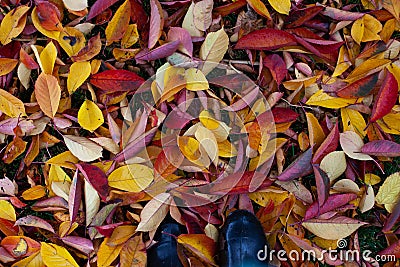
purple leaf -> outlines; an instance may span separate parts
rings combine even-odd
[[[327,174],[322,170],[321,170],[319,166],[313,165],[313,168],[315,176],[317,190],[318,200],[319,206],[322,206],[325,202],[328,197],[329,193],[329,190],[330,180]]]
[[[164,26],[164,17],[162,8],[158,0],[150,0],[151,15],[150,16],[150,26],[149,33],[148,48],[150,49],[154,47],[157,43],[162,33],[162,30]]]
[[[290,181],[303,176],[307,175],[311,173],[313,168],[312,167],[311,163],[312,153],[312,148],[310,148],[301,155],[286,168],[277,178],[278,180],[285,181]]]
[[[169,56],[173,54],[177,49],[179,47],[180,41],[176,41],[170,42],[162,45],[153,50],[150,51],[146,49],[144,49],[138,53],[135,57],[135,58],[138,62],[139,63],[146,61],[151,61]]]
[[[357,198],[357,195],[352,193],[347,193],[345,194],[338,194],[330,195],[322,206],[319,205],[318,201],[315,202],[309,206],[305,214],[304,219],[305,220],[307,220],[313,218],[317,216],[333,210],[340,207],[345,205],[349,202]]]
[[[78,213],[82,197],[82,188],[83,182],[80,178],[78,174],[78,171],[76,171],[74,176],[72,182],[70,189],[68,201],[69,209],[70,222],[71,224],[76,220]]]
[[[52,226],[46,221],[38,217],[31,215],[27,215],[29,216],[26,216],[17,220],[14,225],[21,226],[28,226],[35,227],[39,228],[44,229],[53,233],[55,233],[55,232]]]
[[[178,50],[183,53],[188,55],[188,56],[192,57],[193,49],[193,45],[191,37],[188,31],[185,29],[178,27],[171,27],[168,33],[168,41],[172,42],[177,40],[181,42],[180,43],[178,47]]]
[[[376,140],[369,142],[366,144],[361,148],[361,152],[366,154],[375,156],[392,157],[396,157],[400,156],[400,144],[397,143],[392,141],[386,140]]]
[[[275,81],[277,82],[278,86],[279,86],[285,77],[288,71],[286,67],[286,65],[284,61],[279,55],[275,54],[270,54],[263,59],[263,66],[267,67],[270,71]]]
[[[117,0],[97,0],[90,9],[89,13],[86,20],[90,20],[98,15],[115,3],[119,1]]]
[[[50,198],[40,201],[36,202],[33,206],[32,204],[32,209],[36,211],[63,211],[68,210],[68,203],[62,198],[57,196],[55,197]]]
[[[90,254],[94,249],[92,241],[88,239],[82,237],[74,236],[67,236],[60,239],[65,243],[65,244],[74,248],[86,254]]]

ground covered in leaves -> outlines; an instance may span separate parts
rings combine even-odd
[[[179,255],[184,266],[218,266],[218,235],[227,215],[236,208],[253,211],[262,223],[270,248],[292,255],[311,251],[317,258],[289,258],[279,261],[275,253],[270,259],[277,266],[397,266],[400,255],[399,225],[400,207],[400,105],[399,101],[400,67],[400,0],[326,0],[322,1],[290,0],[200,0],[118,0],[1,0],[0,5],[0,195],[0,263],[4,266],[122,266],[146,266],[146,249],[152,245],[155,231],[164,218],[172,218],[184,226],[188,232],[177,237]],[[342,257],[344,251],[371,252],[367,257]],[[336,249],[335,257],[322,251]]]

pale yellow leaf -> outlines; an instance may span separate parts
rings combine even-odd
[[[86,216],[85,218],[86,222],[86,226],[90,225],[90,224],[95,216],[99,210],[100,204],[100,198],[97,192],[89,182],[85,179],[84,189],[85,203],[85,208]]]
[[[229,43],[229,39],[228,36],[225,31],[223,27],[221,29],[215,32],[210,32],[206,37],[200,49],[200,58],[205,61],[210,61],[219,63],[223,58],[228,48]]]
[[[312,219],[302,223],[305,228],[314,234],[322,238],[330,240],[335,240],[342,239],[350,235],[354,232],[360,227],[367,224],[363,222],[346,217],[340,216],[325,220],[319,219]]]
[[[396,172],[391,175],[385,179],[384,183],[381,185],[376,196],[376,202],[379,204],[385,204],[385,208],[387,204],[392,204],[392,205],[398,202],[400,198],[400,172]],[[391,209],[387,211],[391,212]]]
[[[90,76],[91,72],[91,67],[90,62],[82,61],[84,62],[75,62],[71,65],[69,73],[67,80],[67,87],[70,94],[71,94],[82,85],[89,76]]]
[[[322,160],[320,164],[320,168],[327,174],[331,182],[333,181],[342,175],[345,171],[347,166],[346,162],[345,153],[342,151],[333,151],[325,156]]]
[[[332,186],[332,189],[338,192],[343,193],[353,193],[357,194],[361,191],[360,190],[357,184],[353,181],[349,179],[341,179]]]
[[[366,191],[361,199],[359,206],[361,212],[363,213],[373,208],[375,203],[375,197],[373,187],[370,185],[367,186],[367,191]]]
[[[194,16],[193,12],[195,4],[193,1],[186,12],[184,19],[182,23],[182,28],[187,30],[192,37],[201,37],[203,36],[203,32],[199,30],[195,27],[194,20]]]
[[[150,200],[145,206],[141,212],[140,217],[141,220],[136,230],[137,231],[141,231],[146,232],[156,230],[162,221],[168,213],[169,209],[169,205],[171,201],[171,197],[169,193],[161,193]]]
[[[85,162],[89,162],[97,159],[101,157],[102,155],[102,151],[103,151],[102,147],[84,137],[75,136],[71,135],[64,135],[64,141],[67,147],[75,157],[76,157],[80,160]]]
[[[122,190],[133,192],[139,192],[143,190],[148,187],[154,178],[154,170],[144,165],[138,164],[129,164],[118,168],[111,173],[108,178],[109,186]]]
[[[345,131],[347,132],[340,133],[340,143],[344,152],[351,158],[359,160],[373,160],[369,155],[362,153],[361,154],[361,149],[364,144],[364,143],[360,136],[356,133],[352,131]]]
[[[104,123],[104,117],[99,107],[93,102],[87,99],[86,99],[81,106],[78,112],[78,123],[85,129],[92,132],[94,131]]]
[[[79,11],[83,10],[88,7],[88,1],[86,0],[63,0],[63,2],[66,8],[73,11]]]
[[[212,18],[213,0],[201,0],[203,1],[195,2],[195,4],[193,10],[193,18],[194,24],[197,29],[201,31],[205,31],[211,26]]]
[[[25,108],[23,102],[19,99],[6,91],[2,89],[0,89],[0,111],[10,117],[15,118],[19,117],[20,116],[26,116]]]
[[[40,54],[40,60],[42,64],[42,71],[47,74],[53,74],[53,71],[57,56],[57,50],[53,42],[49,42]]]
[[[57,266],[62,267],[60,266],[67,267],[79,267],[79,266],[71,255],[66,248],[50,243],[41,242],[41,254],[43,261],[44,262],[46,266],[50,266],[55,267]]]

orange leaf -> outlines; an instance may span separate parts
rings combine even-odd
[[[53,4],[52,3],[43,1],[36,4],[37,13],[41,26],[45,29],[51,31],[62,31],[63,29],[62,25],[60,21],[60,17],[61,17],[59,9]]]
[[[9,58],[0,58],[0,76],[5,75],[9,73],[15,68],[18,63],[18,60]]]
[[[61,94],[61,89],[56,78],[50,74],[41,73],[38,78],[35,84],[35,93],[37,101],[42,111],[49,117],[53,118],[57,111],[59,105]]]

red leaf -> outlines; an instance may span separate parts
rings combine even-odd
[[[268,68],[271,72],[272,76],[279,86],[285,77],[288,71],[286,65],[284,61],[279,55],[275,54],[273,54],[266,56],[263,60],[263,65]]]
[[[306,22],[313,18],[321,12],[324,8],[325,7],[319,6],[312,6],[307,8],[295,10],[294,12],[290,12],[289,16],[287,16],[287,18],[286,23],[287,23],[286,27],[291,28],[297,27],[302,25]]]
[[[209,188],[202,193],[221,194],[223,195],[228,194],[236,194],[249,193],[249,188],[251,184],[253,179],[259,180],[263,179],[264,181],[259,189],[267,187],[272,184],[272,181],[268,179],[265,175],[258,172],[250,171],[244,172],[239,172],[231,174],[225,177],[219,178],[211,184]]]
[[[275,123],[285,123],[295,121],[299,115],[299,114],[292,110],[288,108],[276,107],[271,110],[274,118]]]
[[[374,122],[388,114],[392,109],[395,104],[396,104],[398,96],[398,83],[395,77],[392,73],[388,71],[380,89],[378,93],[377,98],[373,107],[372,114],[370,121]]]
[[[388,247],[378,253],[378,255],[394,255],[397,259],[400,258],[400,240],[398,240]]]
[[[51,31],[58,31],[63,30],[62,25],[60,21],[60,17],[61,17],[59,9],[53,4],[49,2],[45,1],[39,1],[36,3],[37,13],[41,26],[45,29]]]
[[[281,30],[266,28],[268,29],[263,29],[255,31],[248,34],[239,39],[238,43],[236,44],[235,49],[245,49],[266,50],[272,50],[280,48],[286,46],[296,45],[297,44],[296,40],[293,35],[287,32]]]
[[[144,79],[133,72],[125,70],[109,70],[93,75],[90,79],[90,83],[103,90],[108,92],[123,91],[133,91],[137,89],[144,81]]]
[[[20,61],[30,70],[39,68],[39,66],[31,56],[22,48],[20,50]]]
[[[332,130],[317,150],[314,155],[312,162],[314,164],[319,164],[324,157],[328,154],[336,150],[337,147],[339,143],[339,133],[338,124],[337,122]]]
[[[217,15],[221,15],[221,17],[227,16],[228,15],[243,7],[247,4],[247,1],[245,0],[238,0],[231,3],[221,6],[217,7],[213,9],[213,13]]]
[[[343,88],[339,89],[336,93],[337,97],[348,98],[357,98],[364,97],[372,93],[378,81],[378,77],[379,73],[375,73],[375,74],[370,75],[360,79],[355,82],[352,83]]]
[[[169,147],[165,147],[163,151],[160,152],[156,159],[154,163],[154,168],[155,172],[165,178],[169,175],[175,172],[180,165],[184,159],[183,155],[180,152],[178,147],[176,146],[171,146]]]
[[[352,193],[347,193],[345,194],[338,194],[330,195],[322,206],[319,205],[318,201],[317,201],[310,205],[305,214],[304,219],[305,220],[307,220],[313,218],[317,216],[333,210],[340,207],[357,198],[357,195]]]
[[[82,173],[86,179],[93,187],[99,194],[99,195],[103,201],[105,201],[108,195],[109,191],[108,181],[107,177],[103,171],[99,168],[96,166],[86,163],[75,164]]]
[[[91,8],[87,17],[86,20],[90,20],[100,14],[109,7],[119,1],[117,0],[97,0],[93,5]]]
[[[311,157],[312,159],[312,148],[310,148],[302,154],[285,169],[277,178],[278,180],[283,181],[290,181],[303,176],[307,175],[312,172]]]

